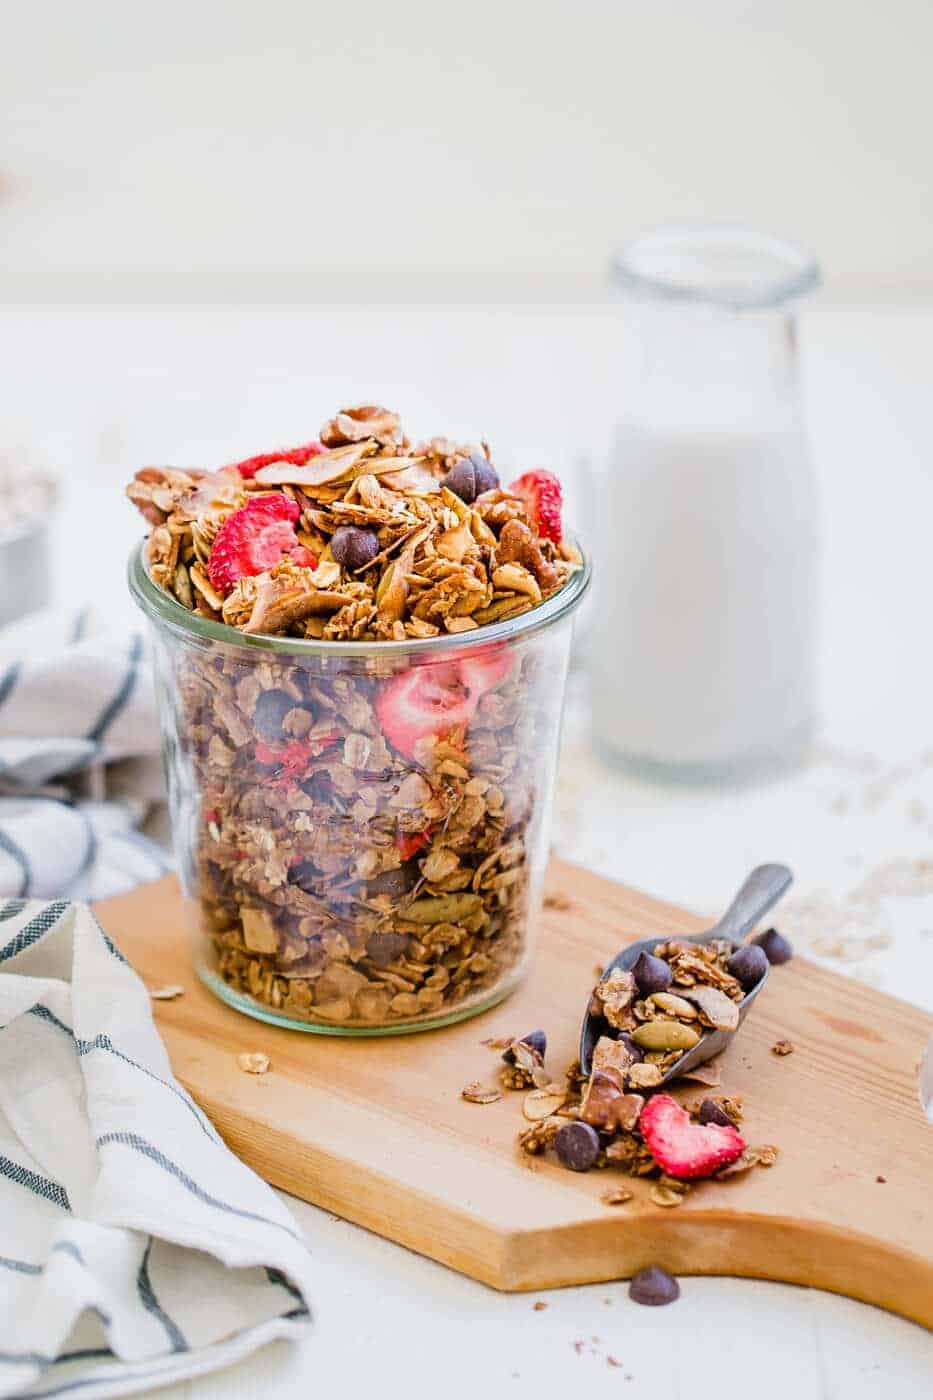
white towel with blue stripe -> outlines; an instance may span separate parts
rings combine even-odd
[[[223,1367],[275,1338],[302,1338],[309,1330],[310,1258],[299,1229],[273,1192],[226,1148],[210,1122],[174,1078],[151,1016],[148,992],[84,903],[0,900],[0,1397],[77,1394],[87,1398],[133,1393]]]
[[[0,632],[0,895],[98,899],[123,892],[166,871],[171,864],[163,849],[137,828],[163,796],[157,715],[141,635],[101,629],[87,610],[72,616],[47,614]]]

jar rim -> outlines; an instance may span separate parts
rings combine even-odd
[[[445,633],[429,638],[413,638],[402,641],[333,641],[244,633],[224,623],[219,623],[188,610],[150,578],[144,559],[145,538],[131,552],[128,567],[129,590],[135,602],[150,620],[177,634],[189,634],[203,641],[253,649],[259,652],[322,657],[400,657],[454,651],[458,654],[522,636],[531,636],[552,626],[576,609],[589,587],[592,571],[590,560],[580,549],[582,562],[559,591],[544,602],[511,619],[459,633]],[[568,534],[567,539],[579,550],[577,540]]]
[[[623,291],[646,299],[671,300],[716,306],[733,311],[776,308],[816,290],[822,281],[820,264],[806,247],[782,237],[737,224],[685,225],[660,226],[629,242],[612,260],[612,282]]]

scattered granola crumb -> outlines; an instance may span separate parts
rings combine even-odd
[[[795,1048],[792,1042],[785,1040],[778,1040],[771,1048],[772,1053],[779,1057],[784,1057],[793,1053]]]
[[[684,1199],[684,1193],[675,1189],[671,1185],[660,1184],[653,1186],[650,1192],[650,1200],[659,1207],[672,1208],[680,1206]]]
[[[543,904],[544,908],[552,910],[565,912],[569,911],[574,907],[572,902],[568,896],[560,892],[547,893],[544,897]]]
[[[508,1049],[513,1043],[514,1037],[509,1036],[486,1038],[480,1042],[483,1046],[494,1050],[501,1051]]]
[[[548,1303],[543,1300],[537,1300],[533,1305],[533,1310],[537,1312],[543,1311],[548,1308]]]
[[[578,1339],[573,1342],[573,1348],[578,1355],[582,1354],[585,1344],[584,1339]]]
[[[886,1176],[880,1174],[875,1177],[876,1183],[882,1184],[886,1184],[887,1180]]]
[[[471,1081],[461,1092],[461,1097],[468,1102],[480,1104],[488,1104],[499,1100],[502,1096],[500,1090],[483,1086],[479,1081]]]
[[[174,984],[150,990],[150,998],[153,1000],[174,1000],[183,995],[185,990],[183,986]]]
[[[610,1367],[617,1368],[621,1367],[624,1364],[611,1354],[607,1354],[606,1361]]]
[[[602,1199],[605,1204],[611,1206],[622,1205],[633,1199],[633,1192],[625,1187],[614,1187],[603,1194]],[[610,1299],[604,1299],[607,1303],[611,1301]]]
[[[264,1052],[243,1052],[238,1055],[237,1060],[240,1069],[250,1074],[259,1075],[265,1074],[270,1069],[270,1059]]]

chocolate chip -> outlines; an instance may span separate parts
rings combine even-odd
[[[474,467],[475,474],[476,490],[476,495],[498,488],[500,484],[498,473],[489,461],[482,453],[474,451],[469,458]]]
[[[521,1042],[526,1044],[540,1056],[542,1061],[545,1057],[547,1041],[546,1034],[543,1030],[537,1029],[520,1037]],[[514,1050],[510,1048],[504,1052],[502,1058],[506,1063],[515,1064]]]
[[[253,725],[260,737],[267,742],[273,742],[283,737],[282,723],[286,714],[296,707],[296,701],[291,695],[280,689],[268,689],[261,692],[256,702],[253,714]]]
[[[600,1143],[598,1135],[591,1126],[581,1121],[572,1121],[563,1125],[556,1133],[554,1143],[557,1156],[563,1166],[573,1171],[587,1171],[595,1165],[600,1152]]]
[[[407,949],[409,941],[407,935],[389,932],[375,932],[369,939],[367,945],[367,954],[377,968],[383,969],[402,956]]]
[[[289,881],[309,894],[319,894],[322,890],[322,873],[311,861],[302,861],[291,867],[288,874]]]
[[[377,535],[371,530],[353,526],[340,526],[333,534],[330,542],[332,557],[342,566],[350,570],[361,569],[371,562],[379,552],[379,543]]]
[[[676,1279],[663,1270],[654,1265],[637,1273],[630,1282],[629,1293],[630,1298],[637,1303],[649,1306],[660,1306],[675,1302],[680,1295],[680,1287]]]
[[[786,963],[793,957],[793,949],[790,942],[774,928],[770,928],[754,938],[752,943],[762,948],[770,964],[775,965]]]
[[[698,1114],[699,1123],[703,1125],[712,1124],[728,1127],[735,1127],[734,1122],[712,1098],[706,1098],[701,1103]]]
[[[737,979],[745,990],[749,990],[757,984],[765,974],[769,966],[768,959],[762,948],[754,944],[745,944],[738,948],[728,960],[727,967],[730,974]]]
[[[384,871],[367,883],[367,890],[369,894],[384,894],[396,898],[404,895],[412,889],[419,877],[419,872],[415,862],[404,862],[401,867]]]
[[[486,457],[477,451],[456,463],[442,480],[442,484],[467,504],[472,504],[478,495],[499,486],[499,476]]]
[[[664,960],[644,951],[639,956],[631,970],[635,978],[640,996],[644,998],[658,992],[666,991],[671,985],[673,977],[671,966]]]

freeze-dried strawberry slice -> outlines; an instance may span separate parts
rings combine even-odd
[[[259,455],[229,465],[239,472],[244,479],[251,479],[262,467],[278,462],[285,462],[296,465],[304,465],[313,457],[322,453],[326,450],[320,442],[315,441],[304,445]]]
[[[464,684],[457,664],[446,664],[413,666],[385,683],[376,702],[376,711],[382,731],[392,747],[408,758],[414,758],[417,741],[429,735],[444,736],[457,725],[467,725],[475,712],[479,696],[475,694]]]
[[[462,680],[472,694],[479,698],[484,694],[496,688],[512,671],[515,659],[508,648],[500,646],[465,656],[458,664]]]
[[[255,746],[255,758],[258,763],[273,770],[269,781],[287,787],[293,785],[302,779],[311,761],[318,757],[342,736],[337,728],[304,740],[293,740],[280,747],[274,747],[263,741],[258,741]]]
[[[562,489],[559,479],[552,473],[543,469],[537,469],[524,474],[510,485],[509,491],[523,502],[539,537],[560,543],[562,536]]]
[[[432,827],[428,826],[422,831],[407,833],[398,830],[395,835],[394,843],[400,854],[403,861],[408,861],[420,850],[430,844]]]
[[[670,1095],[658,1094],[651,1098],[642,1110],[638,1126],[655,1161],[670,1176],[684,1180],[708,1177],[739,1158],[746,1147],[745,1141],[735,1128],[712,1123],[703,1126],[694,1122]]]
[[[240,577],[257,575],[274,567],[287,553],[296,564],[317,568],[317,558],[299,542],[293,529],[301,513],[296,502],[282,493],[257,495],[228,517],[215,538],[208,562],[208,574],[213,587],[223,594],[228,594]]]

